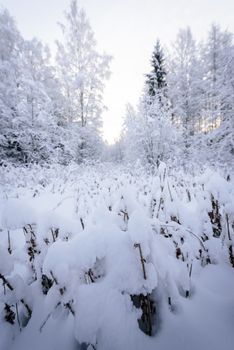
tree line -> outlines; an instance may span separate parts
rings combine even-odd
[[[122,151],[121,155],[129,160],[138,160],[149,166],[157,166],[160,161],[174,161],[183,165],[192,161],[196,163],[213,165],[219,163],[232,164],[234,153],[233,133],[234,124],[234,53],[233,34],[226,30],[222,30],[218,24],[211,24],[206,41],[196,42],[189,27],[180,30],[172,47],[168,51],[163,50],[161,43],[157,41],[152,54],[150,73],[146,74],[144,89],[137,108],[135,109],[131,106],[127,106],[124,131],[118,147]]]
[[[128,105],[120,139],[112,148],[104,144],[101,133],[102,128],[103,94],[106,80],[110,77],[111,56],[98,52],[94,34],[84,11],[77,6],[76,0],[72,0],[64,18],[64,23],[60,24],[62,39],[56,42],[56,56],[52,58],[49,48],[37,39],[25,40],[18,30],[14,20],[6,9],[0,12],[0,153],[1,165],[5,161],[15,163],[50,163],[55,162],[67,164],[71,161],[80,163],[86,160],[98,160],[105,154],[107,159],[131,162],[139,161],[145,166],[156,167],[162,161],[185,165],[191,161],[202,164],[232,163],[234,153],[233,134],[234,124],[234,54],[233,33],[223,30],[216,24],[211,24],[206,40],[199,42],[195,40],[189,27],[180,30],[171,48],[165,49],[157,39],[151,58],[151,71],[145,75],[145,83],[137,108]]]
[[[109,66],[111,57],[97,51],[94,35],[84,11],[78,8],[76,1],[72,0],[70,6],[69,11],[65,13],[64,23],[60,24],[62,35],[62,40],[56,42],[57,49],[54,63],[53,64],[49,48],[37,39],[25,40],[17,28],[14,20],[6,9],[0,12],[0,158],[15,163],[43,163],[58,162],[66,164],[73,160],[80,163],[86,158],[93,159],[98,158],[102,150],[101,128],[102,124],[101,113],[104,107],[103,102],[103,94],[104,84],[110,73]]]

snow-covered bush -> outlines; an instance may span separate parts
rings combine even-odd
[[[68,349],[141,349],[163,348],[169,344],[167,338],[172,331],[174,321],[182,322],[180,330],[184,327],[192,335],[188,323],[190,305],[197,304],[200,311],[205,301],[215,309],[216,292],[212,290],[214,282],[210,277],[212,273],[222,279],[224,286],[234,286],[230,281],[233,275],[234,258],[233,253],[233,196],[234,188],[232,179],[227,180],[217,173],[209,170],[194,177],[167,169],[161,162],[156,175],[152,176],[139,169],[117,168],[107,164],[93,167],[75,166],[47,169],[36,166],[26,170],[1,168],[0,231],[0,296],[1,318],[0,322],[1,350],[27,348],[30,339],[34,338],[38,349],[64,348],[66,342]],[[222,300],[225,309],[233,301],[232,290],[226,290],[227,299]],[[181,346],[180,337],[174,337],[176,349]],[[229,334],[227,320],[225,334]],[[206,321],[202,320],[202,327],[206,327]],[[213,327],[221,327],[219,322]]]

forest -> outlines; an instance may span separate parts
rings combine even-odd
[[[152,54],[149,58],[150,70],[144,74],[144,84],[136,106],[127,104],[120,135],[112,145],[104,141],[103,130],[104,95],[106,83],[111,77],[112,56],[99,50],[95,36],[86,13],[75,0],[71,0],[60,26],[61,37],[56,43],[56,52],[52,54],[49,47],[36,38],[29,40],[22,36],[14,19],[7,9],[0,9],[0,350],[98,350],[179,350],[232,349],[234,342],[234,77],[234,48],[233,33],[215,23],[211,24],[204,40],[196,41],[190,27],[180,29],[170,47],[164,45],[159,37],[152,45]]]

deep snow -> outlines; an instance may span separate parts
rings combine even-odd
[[[210,170],[192,176],[167,169],[162,163],[156,174],[147,174],[141,169],[130,169],[107,164],[94,167],[82,167],[74,166],[43,169],[39,167],[27,168],[2,168],[0,187],[0,274],[0,350],[53,350],[94,349],[105,350],[143,350],[232,349],[234,345],[234,271],[229,248],[233,246],[234,198],[234,186],[232,180],[228,181],[222,175]],[[150,321],[142,321],[142,310],[135,301],[140,295],[150,302],[148,313],[152,324],[151,337],[145,333]],[[13,322],[6,322],[6,314]],[[6,303],[13,314],[6,310]]]

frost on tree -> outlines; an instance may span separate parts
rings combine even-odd
[[[0,87],[1,97],[0,102],[1,106],[0,110],[1,116],[0,121],[1,129],[0,134],[1,152],[2,160],[27,163],[34,162],[39,163],[44,161],[49,162],[58,158],[58,149],[61,144],[62,129],[59,129],[59,120],[58,109],[56,105],[59,98],[58,88],[58,84],[51,66],[49,50],[39,41],[35,39],[27,41],[22,38],[15,25],[13,20],[7,11],[2,11],[0,15],[1,19],[0,23],[1,39],[0,43],[1,47],[0,67],[1,83]]]
[[[49,163],[56,162],[67,164],[72,160],[79,162],[88,159],[96,160],[101,154],[103,147],[101,136],[102,121],[101,116],[104,109],[103,100],[104,81],[109,77],[109,70],[110,56],[98,53],[93,33],[83,10],[78,9],[75,1],[71,1],[70,12],[66,14],[66,25],[61,25],[64,36],[64,43],[58,43],[57,58],[57,65],[52,67],[49,49],[38,40],[24,40],[16,28],[14,21],[6,10],[0,12],[0,32],[1,36],[0,43],[1,52],[0,63],[0,74],[1,78],[0,91],[1,95],[0,104],[1,117],[0,122],[0,140],[2,160],[17,163]]]
[[[176,132],[171,122],[171,110],[169,100],[167,94],[167,73],[166,71],[164,54],[159,42],[158,40],[153,52],[151,61],[152,71],[146,75],[146,81],[142,96],[140,100],[138,108],[136,113],[129,105],[127,109],[127,114],[125,122],[125,130],[124,139],[126,151],[126,158],[130,160],[140,160],[140,162],[153,170],[154,168],[159,166],[160,161],[165,161],[172,157],[172,151],[174,147],[176,139]]]
[[[64,111],[66,119],[70,122],[77,125],[77,132],[80,133],[79,153],[78,157],[84,157],[86,152],[91,155],[98,148],[98,138],[100,134],[102,123],[101,115],[104,109],[103,98],[104,81],[109,77],[110,72],[109,70],[110,56],[98,53],[94,36],[84,10],[78,8],[77,1],[72,0],[69,11],[65,15],[66,24],[60,24],[63,35],[63,42],[57,42],[57,68],[60,79],[62,83],[62,92],[65,98],[65,109]]]

